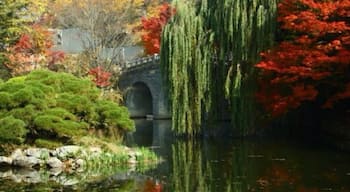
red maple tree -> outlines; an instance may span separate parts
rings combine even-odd
[[[341,100],[350,98],[350,0],[282,0],[278,6],[278,19],[284,40],[283,40],[274,48],[265,52],[261,53],[262,59],[256,66],[262,70],[262,75],[259,82],[260,88],[257,94],[258,99],[272,115],[276,116],[285,113],[289,110],[298,107],[305,101],[321,100],[323,107],[331,108],[335,103]]]
[[[156,17],[145,18],[144,16],[141,21],[142,23],[140,29],[144,32],[141,36],[142,42],[145,49],[145,53],[149,55],[159,53],[160,51],[160,42],[162,30],[164,26],[175,12],[175,10],[171,8],[169,4],[168,3],[164,3],[159,7],[160,11],[159,15]]]
[[[51,34],[47,29],[39,25],[35,24],[31,26],[31,30],[27,33],[22,34],[18,40],[16,44],[8,48],[6,55],[9,61],[4,64],[11,70],[13,76],[20,75],[35,69],[44,68],[49,68],[53,65],[63,60],[65,55],[62,51],[55,51],[51,49],[53,45]]]
[[[93,76],[93,81],[96,85],[97,86],[101,88],[107,87],[111,84],[110,80],[112,75],[111,73],[104,70],[103,67],[99,66],[98,67],[92,68],[89,70],[88,74],[92,76]]]

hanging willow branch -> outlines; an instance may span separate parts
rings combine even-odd
[[[259,59],[259,53],[273,44],[276,22],[277,0],[208,0],[210,28],[215,31],[215,38],[214,42],[218,45],[217,54],[219,64],[218,66],[225,74],[217,74],[216,77],[225,77],[225,94],[230,103],[231,119],[233,126],[236,131],[237,135],[247,135],[254,131],[253,128],[256,127],[256,105],[254,97],[256,86],[256,81],[257,75],[254,65]],[[228,63],[228,68],[224,65]]]
[[[161,63],[170,92],[172,104],[172,126],[177,134],[197,135],[200,131],[200,126],[202,119],[202,110],[212,100],[204,95],[210,90],[211,64],[211,52],[212,36],[205,30],[203,22],[203,17],[197,14],[197,10],[193,4],[189,2],[179,1],[173,2],[176,9],[176,14],[168,25],[164,29],[162,37],[161,54]]]
[[[276,0],[202,0],[194,3],[184,0],[176,0],[172,3],[176,10],[176,14],[163,30],[161,48],[161,65],[171,97],[173,128],[176,134],[192,136],[201,133],[202,116],[206,113],[207,120],[215,119],[222,110],[222,105],[225,98],[229,100],[233,125],[240,130],[244,135],[253,124],[255,111],[253,95],[255,88],[255,81],[256,75],[253,65],[258,59],[258,53],[272,44],[275,27]]]

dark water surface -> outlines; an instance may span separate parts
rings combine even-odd
[[[338,151],[316,143],[305,143],[280,139],[249,139],[241,140],[226,138],[220,138],[191,141],[172,138],[170,130],[170,121],[156,121],[136,120],[137,132],[127,137],[127,145],[152,147],[164,161],[157,166],[146,171],[140,172],[136,170],[124,172],[120,171],[97,180],[83,184],[62,186],[54,183],[23,184],[23,183],[16,184],[13,180],[7,179],[0,180],[0,191],[112,191],[125,192],[129,191],[146,192],[157,192],[161,191],[178,192],[241,192],[250,191],[283,192],[325,192],[330,191],[341,192],[350,191],[350,154]]]

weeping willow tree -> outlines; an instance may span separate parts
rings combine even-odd
[[[195,135],[201,132],[200,127],[202,120],[202,112],[204,108],[209,112],[211,101],[210,94],[208,94],[210,90],[211,74],[212,64],[211,66],[213,34],[205,28],[204,17],[196,8],[193,3],[187,2],[181,1],[175,1],[173,6],[176,8],[176,14],[170,23],[165,27],[162,35],[161,50],[161,65],[167,80],[172,102],[172,127],[177,134],[182,134]]]
[[[202,132],[201,123],[205,120],[217,120],[222,112],[222,106],[225,102],[230,104],[230,111],[233,127],[237,130],[239,135],[249,134],[254,126],[256,111],[254,96],[256,77],[256,72],[253,66],[258,60],[259,52],[272,45],[275,27],[277,0],[204,0],[193,2],[182,0],[176,0],[172,3],[176,10],[176,14],[170,21],[163,30],[161,48],[161,64],[171,98],[173,128],[175,133],[192,136]]]

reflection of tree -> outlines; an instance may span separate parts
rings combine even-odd
[[[222,153],[227,152],[227,149],[221,149],[216,146],[209,145],[203,146],[199,141],[178,141],[172,145],[172,154],[173,172],[171,180],[172,182],[171,186],[173,189],[169,191],[191,192],[196,191],[200,192],[221,191],[226,191],[228,192],[233,191],[237,192],[242,191],[247,191],[248,187],[247,180],[248,171],[255,171],[251,168],[248,169],[247,153],[246,148],[240,147],[235,150],[233,156],[222,157]],[[219,181],[217,177],[218,175],[223,180]]]
[[[196,191],[207,191],[207,186],[207,182],[204,180],[209,177],[210,179],[211,171],[209,165],[205,171],[204,169],[202,155],[200,145],[197,141],[192,140],[190,141],[177,141],[172,147],[173,172],[172,179],[173,191],[191,192]]]
[[[233,155],[232,160],[227,163],[231,166],[225,169],[222,170],[226,170],[227,177],[226,182],[226,190],[224,190],[228,192],[232,191],[236,192],[247,191],[247,182],[248,172],[247,168],[250,167],[246,164],[248,164],[247,158],[248,156],[247,152],[248,153],[247,149],[245,145],[241,145],[241,141],[238,147],[234,151]]]

